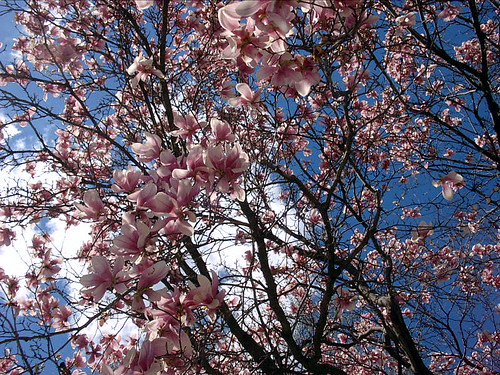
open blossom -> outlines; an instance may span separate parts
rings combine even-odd
[[[90,190],[85,193],[83,199],[84,204],[75,204],[76,208],[81,212],[83,217],[94,219],[98,219],[106,212],[105,206],[101,199],[97,190]]]
[[[140,171],[137,171],[130,167],[126,170],[114,170],[113,177],[116,183],[112,185],[112,190],[115,192],[132,192],[136,187],[139,181],[143,175]]]
[[[45,252],[43,259],[43,263],[41,267],[40,272],[38,277],[41,282],[46,282],[52,280],[54,275],[56,275],[62,268],[58,265],[63,263],[63,258],[54,258],[56,259],[51,258],[51,250]]]
[[[412,241],[417,242],[423,242],[425,239],[433,234],[433,227],[432,222],[428,224],[424,221],[421,221],[418,226],[417,228],[413,228],[411,232],[412,237]]]
[[[154,0],[135,0],[136,5],[137,9],[142,10],[144,10],[154,5]]]
[[[15,237],[15,233],[12,229],[5,227],[0,227],[0,246],[8,246],[11,244],[11,240]]]
[[[171,181],[171,188],[167,193],[161,192],[156,195],[153,205],[153,211],[158,215],[166,216],[165,223],[163,230],[165,234],[176,234],[181,233],[188,236],[193,235],[194,231],[192,225],[188,223],[188,220],[192,222],[196,221],[196,215],[189,209],[194,199],[199,192],[199,186],[195,185],[193,186],[190,181],[186,179],[180,180],[173,178]]]
[[[236,86],[236,90],[242,95],[239,97],[230,98],[228,101],[231,106],[244,105],[242,106],[252,105],[256,104],[260,98],[261,90],[255,91],[257,92],[252,91],[249,85],[245,83],[238,83]]]
[[[146,139],[146,143],[133,143],[131,147],[138,157],[139,160],[143,162],[149,162],[159,157],[162,150],[162,143],[161,138],[157,135],[146,132],[145,135]]]
[[[142,51],[134,60],[133,64],[127,69],[127,73],[130,75],[137,73],[131,82],[132,89],[138,85],[140,81],[144,81],[151,74],[152,74],[160,78],[164,78],[164,74],[158,69],[154,68],[153,63],[153,58],[151,57],[147,58],[143,56]]]
[[[150,233],[150,228],[146,224],[139,220],[136,221],[132,214],[125,214],[123,217],[123,223],[121,229],[121,234],[114,239],[113,244],[114,244],[113,251],[117,254],[127,257],[136,257],[143,251]]]
[[[442,186],[442,193],[443,197],[447,200],[452,200],[454,195],[454,191],[464,186],[464,178],[459,174],[453,171],[451,171],[444,177],[441,180],[433,182],[433,186],[436,187]]]
[[[246,0],[239,2],[235,2],[225,6],[218,11],[218,16],[221,26],[227,30],[232,31],[240,26],[240,20],[245,17],[248,17],[256,13],[261,9],[265,7],[272,0]]]
[[[94,256],[91,261],[92,263],[93,273],[81,277],[80,281],[83,286],[87,288],[83,289],[83,293],[92,295],[97,303],[104,295],[107,289],[117,283],[115,287],[119,293],[125,291],[124,285],[116,282],[119,281],[118,273],[122,270],[124,264],[124,258],[120,257],[117,258],[112,269],[105,256]]]
[[[459,13],[460,15],[461,8],[457,6],[448,5],[443,11],[442,11],[438,14],[438,18],[443,19],[445,22],[449,22],[456,18]]]
[[[244,200],[245,195],[244,191],[237,182],[237,180],[247,168],[249,164],[249,160],[248,155],[244,152],[239,144],[236,144],[233,148],[217,146],[208,148],[206,155],[206,165],[212,169],[211,178],[211,182],[217,182],[217,189],[223,193],[230,193],[231,199]]]
[[[342,287],[337,290],[337,296],[335,299],[335,303],[339,309],[340,311],[345,310],[352,311],[354,308],[356,304],[356,295],[347,289]]]
[[[228,123],[227,122],[216,119],[211,119],[210,122],[211,129],[217,141],[221,142],[224,141],[229,142],[233,142],[235,139],[235,137]]]
[[[187,305],[193,305],[193,307],[204,306],[207,308],[207,314],[213,319],[216,309],[220,307],[224,299],[225,291],[218,291],[218,287],[219,283],[218,278],[215,272],[211,271],[212,282],[206,277],[202,275],[198,275],[197,280],[198,278],[199,287],[194,287],[184,300]]]
[[[174,116],[174,125],[180,130],[175,130],[171,132],[171,135],[180,137],[182,139],[186,140],[190,144],[193,140],[193,136],[202,128],[207,124],[204,122],[199,123],[194,116],[189,114],[185,115],[182,115],[175,111]]]
[[[410,12],[410,13],[397,17],[396,20],[397,24],[401,27],[410,27],[415,25],[416,23],[416,16],[415,12]]]
[[[146,309],[146,305],[144,301],[144,296],[147,296],[149,301],[158,301],[161,299],[162,293],[152,288],[153,286],[157,284],[163,279],[164,279],[170,270],[170,267],[163,261],[161,261],[152,265],[143,271],[142,271],[136,288],[137,292],[133,299],[132,308],[136,311],[143,311]]]

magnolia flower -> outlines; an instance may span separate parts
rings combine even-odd
[[[248,84],[244,83],[238,83],[236,86],[236,90],[242,95],[239,97],[230,98],[228,101],[230,106],[247,105],[253,105],[259,101],[261,93],[261,89],[256,92],[252,91]]]
[[[162,142],[160,137],[154,134],[148,133],[150,132],[145,132],[146,143],[134,143],[130,146],[134,152],[138,157],[139,160],[143,162],[149,162],[159,157],[162,150]]]
[[[154,5],[154,0],[135,0],[136,5],[137,9],[142,10],[144,10]]]
[[[193,307],[204,306],[207,308],[207,313],[212,320],[215,315],[215,311],[220,307],[224,300],[225,292],[224,290],[220,291],[218,290],[219,282],[218,278],[215,272],[211,271],[212,282],[206,277],[202,275],[198,275],[197,280],[198,278],[199,287],[193,287],[186,297],[185,300],[186,305],[193,306]]]
[[[76,208],[81,212],[83,217],[93,219],[97,219],[101,217],[105,211],[105,207],[104,204],[100,198],[99,194],[97,190],[90,190],[85,193],[83,199],[84,204],[75,204]]]
[[[251,16],[256,13],[261,9],[265,7],[272,0],[245,0],[240,2],[236,2],[225,6],[218,11],[218,16],[221,26],[227,30],[232,31],[240,26],[240,19]]]
[[[436,187],[442,186],[442,193],[443,197],[447,200],[452,200],[454,195],[454,191],[455,191],[459,188],[463,187],[464,183],[464,178],[459,174],[451,170],[445,177],[438,181],[433,181],[433,186]]]
[[[139,181],[142,176],[142,172],[134,170],[131,166],[126,170],[113,170],[113,177],[116,183],[112,185],[112,190],[115,192],[129,192],[133,191],[136,187]]]
[[[133,75],[136,71],[137,73],[133,79],[132,78],[131,85],[134,89],[142,79],[143,82],[149,74],[153,74],[162,79],[164,78],[164,74],[159,70],[153,67],[153,57],[145,58],[141,52],[134,60],[134,62],[127,70],[128,75]]]
[[[460,15],[461,8],[457,6],[450,6],[452,5],[448,6],[442,11],[438,14],[438,18],[442,18],[445,22],[449,22],[456,18],[459,13]]]
[[[94,256],[91,261],[92,263],[93,273],[81,277],[80,281],[83,286],[86,287],[83,291],[85,294],[89,294],[93,296],[95,301],[98,302],[104,295],[107,289],[111,287],[118,279],[117,275],[122,269],[124,265],[124,259],[118,256],[112,269],[107,259],[103,256]],[[123,292],[122,288],[120,288],[119,292]]]
[[[334,301],[340,311],[346,310],[351,311],[355,308],[356,302],[356,296],[346,288],[340,287],[337,291],[337,296]]]
[[[425,239],[433,234],[433,227],[432,222],[428,224],[424,221],[421,221],[417,228],[413,228],[411,232],[412,236],[412,241],[417,242],[423,242]]]
[[[396,23],[397,21],[398,26],[403,27],[407,27],[414,26],[416,23],[416,16],[415,12],[410,12],[410,13],[400,16],[396,18]]]
[[[217,141],[221,142],[224,141],[231,142],[235,140],[235,136],[232,132],[231,128],[227,122],[223,121],[214,118],[210,120],[210,124],[212,132],[214,135]]]
[[[11,244],[11,240],[15,237],[15,232],[9,228],[5,227],[0,227],[0,246],[8,246]]]

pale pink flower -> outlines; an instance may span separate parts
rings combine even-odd
[[[459,13],[460,15],[461,7],[449,5],[442,11],[438,14],[438,18],[442,18],[445,22],[449,22],[456,18]]]
[[[396,18],[396,23],[397,21],[398,26],[403,27],[410,27],[415,25],[416,23],[416,13],[414,12],[410,12],[410,13],[400,16]]]
[[[248,167],[249,163],[248,155],[242,150],[240,145],[236,144],[233,148],[217,146],[218,147],[209,147],[206,154],[206,165],[211,168],[211,173],[210,178],[213,183],[217,182],[217,189],[222,192],[231,194],[231,199],[244,200],[245,195],[244,191],[237,182],[238,179]]]
[[[63,305],[52,310],[52,315],[53,321],[52,325],[56,331],[61,331],[69,328],[70,327],[70,323],[68,322],[68,318],[72,315],[72,311],[67,305]]]
[[[182,115],[176,112],[174,115],[174,124],[180,130],[175,130],[171,132],[171,135],[180,137],[180,138],[185,140],[189,143],[192,143],[193,137],[198,131],[207,124],[204,122],[199,123],[194,116],[189,114],[185,115]]]
[[[161,261],[152,265],[142,272],[139,281],[137,285],[137,290],[142,290],[153,286],[159,282],[164,278],[165,278],[169,271],[170,271],[170,267],[166,265],[165,261]]]
[[[189,236],[193,235],[194,231],[192,226],[187,221],[195,222],[196,216],[189,208],[194,198],[199,192],[199,187],[194,185],[187,179],[179,180],[175,178],[171,180],[171,187],[167,194],[162,192],[158,193],[154,202],[153,211],[158,215],[163,215],[167,216],[163,230],[167,234],[183,234]]]
[[[239,83],[236,85],[236,89],[241,95],[240,97],[230,98],[228,101],[230,106],[247,105],[253,105],[257,103],[260,98],[261,90],[255,91],[257,92],[252,91],[249,85],[245,83]]]
[[[208,179],[209,168],[205,165],[204,156],[204,150],[201,146],[197,145],[190,150],[186,160],[186,166],[183,168],[177,168],[172,171],[172,177],[179,179],[184,179],[190,177],[194,178],[197,182],[206,183]]]
[[[218,16],[221,26],[227,30],[232,31],[240,26],[240,20],[245,17],[248,17],[256,13],[261,9],[265,7],[272,0],[245,0],[240,2],[235,2],[231,4],[225,6],[218,11]]]
[[[112,185],[112,190],[115,192],[132,192],[136,187],[139,181],[143,175],[140,171],[136,171],[131,166],[126,170],[113,170],[113,177],[116,183]]]
[[[88,190],[84,195],[83,200],[84,204],[75,204],[76,208],[81,212],[82,216],[87,218],[94,219],[98,219],[106,212],[105,206],[101,199],[97,190]]]
[[[221,305],[224,302],[225,290],[219,291],[218,289],[219,283],[218,278],[215,272],[211,271],[212,282],[206,277],[202,275],[198,275],[197,279],[200,286],[192,288],[191,292],[189,292],[185,299],[185,303],[194,307],[203,306],[207,308],[207,314],[212,318],[214,318],[215,312]]]
[[[411,232],[412,236],[412,241],[417,242],[423,242],[425,239],[433,234],[433,227],[432,222],[428,224],[425,221],[421,221],[418,226],[417,228],[413,228]]]
[[[340,287],[337,291],[337,296],[335,299],[335,303],[339,309],[341,311],[346,310],[351,311],[355,308],[356,302],[356,296],[346,288]]]
[[[93,256],[91,261],[92,265],[93,273],[81,277],[80,280],[81,284],[85,287],[82,292],[85,294],[89,294],[93,296],[95,301],[98,302],[104,295],[107,289],[109,289],[118,280],[117,276],[124,266],[124,259],[118,256],[112,269],[107,259],[103,256]]]
[[[145,185],[141,188],[133,193],[129,194],[127,198],[131,201],[136,202],[136,209],[144,209],[151,208],[156,195],[158,190],[157,186],[153,182],[149,182],[149,183]]]
[[[5,227],[0,227],[0,246],[8,246],[11,244],[11,240],[15,237],[15,233],[12,229]]]
[[[153,58],[151,57],[147,58],[143,56],[142,51],[134,60],[133,64],[127,69],[127,74],[132,75],[137,72],[135,76],[131,81],[131,87],[134,88],[138,85],[140,81],[145,81],[148,76],[152,74],[162,79],[164,78],[164,74],[158,69],[153,67]]]
[[[154,0],[135,0],[136,5],[137,9],[142,10],[144,10],[154,5]]]
[[[53,276],[57,274],[62,268],[58,265],[63,263],[63,259],[59,258],[51,259],[51,251],[49,250],[45,252],[43,257],[43,261],[40,272],[38,277],[41,282],[45,282],[53,280]]]
[[[142,253],[146,244],[146,241],[150,234],[150,228],[146,224],[139,220],[134,220],[133,216],[129,214],[125,214],[123,218],[123,223],[121,229],[121,235],[117,236],[113,241],[113,249],[114,253],[128,257],[135,257]]]
[[[144,301],[144,296],[146,295],[149,301],[160,301],[164,291],[152,289],[153,286],[157,284],[163,279],[164,279],[170,270],[170,267],[163,261],[161,261],[152,265],[143,271],[142,272],[136,288],[137,292],[134,297],[132,303],[132,309],[143,312],[146,308],[146,305]]]
[[[154,134],[147,132],[145,134],[146,139],[146,143],[133,143],[131,147],[138,157],[139,160],[143,162],[149,162],[159,157],[162,150],[162,142],[160,137]]]
[[[214,118],[213,117],[210,121],[211,129],[216,139],[216,141],[221,142],[233,142],[235,139],[235,137],[228,123]]]
[[[463,177],[459,174],[451,170],[445,177],[438,181],[433,181],[433,186],[436,187],[442,186],[442,193],[443,197],[447,200],[453,200],[454,193],[457,189],[462,187],[465,185]]]
[[[168,327],[163,327],[164,332],[162,337],[155,338],[152,342],[152,350],[156,356],[172,356],[171,358],[175,360],[175,355],[181,353],[185,357],[191,357],[193,354],[192,344],[190,340],[188,335],[181,329],[175,327],[171,327],[171,329],[164,329]],[[183,362],[178,363],[182,364]]]
[[[124,375],[127,371],[127,369],[122,365],[113,370],[109,365],[105,364],[101,367],[101,375]]]

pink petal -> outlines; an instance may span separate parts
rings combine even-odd
[[[248,101],[252,101],[253,99],[253,93],[248,84],[244,83],[239,83],[236,85],[236,89],[242,96],[242,97]]]
[[[224,29],[231,31],[237,29],[240,25],[240,21],[241,17],[236,13],[236,7],[240,4],[235,3],[226,6],[218,10],[218,14],[219,22]]]
[[[236,2],[235,13],[241,17],[248,17],[256,13],[266,5],[269,1],[248,0],[237,3]]]
[[[447,200],[452,200],[454,195],[453,189],[446,183],[443,183],[442,186],[442,193],[443,197]]]
[[[150,7],[154,4],[154,0],[135,0],[136,5],[138,10],[144,10]]]

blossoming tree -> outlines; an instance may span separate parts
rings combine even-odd
[[[0,373],[19,374],[252,374],[500,374],[499,180],[500,88],[500,5],[497,1],[215,0],[4,0],[0,5],[2,17],[15,20],[18,35],[3,45],[0,57],[1,164],[4,175],[27,176],[6,184],[1,190],[0,243],[5,248],[24,243],[31,255],[24,277],[11,275],[8,264],[0,264]],[[55,245],[49,223],[55,221],[90,232],[88,241],[63,252]]]

